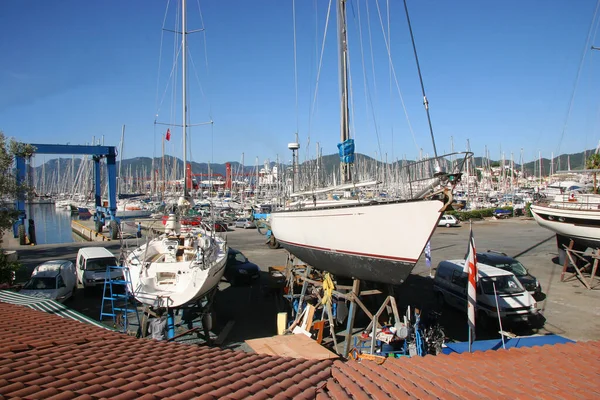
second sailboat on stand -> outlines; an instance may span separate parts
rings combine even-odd
[[[377,182],[354,182],[351,171],[354,155],[354,143],[350,136],[348,88],[348,53],[346,23],[346,0],[337,0],[338,56],[340,76],[340,114],[341,142],[338,146],[340,151],[342,186],[317,189],[291,195],[296,200],[284,208],[271,214],[271,228],[278,242],[292,254],[318,270],[330,272],[337,276],[390,284],[402,284],[413,269],[431,236],[442,214],[452,201],[452,191],[459,180],[465,160],[472,153],[464,153],[464,157],[453,163],[445,156],[438,157],[434,146],[436,157],[414,163],[404,167],[398,189],[402,196],[394,201],[379,202],[360,198],[356,196],[362,187],[377,184]],[[317,196],[334,192],[344,192],[344,200],[318,200]],[[424,88],[423,92],[428,118],[429,114]]]
[[[164,234],[143,244],[127,255],[124,264],[130,271],[132,285],[131,290],[135,298],[143,304],[159,307],[175,308],[196,302],[216,288],[223,275],[227,258],[228,248],[226,240],[216,235],[214,231],[198,230],[183,230],[179,219],[188,213],[193,205],[188,186],[188,179],[184,179],[182,196],[178,200],[176,213],[170,214],[166,222]],[[187,142],[188,112],[186,60],[187,56],[186,29],[186,0],[182,0],[181,32],[182,77],[182,98],[183,120],[182,124],[183,140],[183,159],[184,171],[187,164]]]

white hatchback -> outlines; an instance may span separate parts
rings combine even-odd
[[[460,221],[453,215],[442,215],[438,223],[438,226],[444,226],[448,227],[453,226],[458,226],[460,225]]]
[[[35,268],[30,279],[25,284],[20,292],[21,294],[63,302],[70,298],[77,286],[77,280],[75,266],[71,261],[63,260],[55,260],[43,263]]]

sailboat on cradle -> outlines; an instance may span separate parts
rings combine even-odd
[[[290,253],[318,270],[327,271],[337,276],[390,284],[400,284],[404,282],[414,267],[434,231],[441,216],[451,203],[454,186],[460,181],[461,171],[466,160],[472,153],[455,153],[465,155],[457,161],[449,161],[449,155],[422,160],[405,166],[401,172],[402,184],[398,186],[402,194],[395,200],[382,202],[346,196],[352,191],[358,192],[365,187],[379,182],[353,182],[351,168],[354,155],[354,141],[350,139],[349,124],[348,77],[348,54],[346,24],[346,0],[337,0],[338,54],[341,96],[341,142],[338,146],[340,150],[342,185],[292,194],[295,201],[286,207],[271,213],[271,229],[277,240]],[[334,192],[345,192],[344,199],[319,201],[316,196]],[[427,102],[423,88],[424,103],[429,118]]]
[[[226,240],[218,236],[212,231],[187,229],[184,234],[179,218],[186,215],[194,204],[189,192],[188,179],[184,179],[182,196],[178,200],[176,214],[170,214],[166,222],[164,234],[141,245],[126,256],[124,266],[129,268],[132,283],[131,292],[137,300],[144,304],[163,307],[179,307],[199,300],[210,292],[217,286],[223,275],[227,258],[228,248]],[[186,131],[188,109],[186,60],[187,54],[186,33],[186,0],[182,0],[181,31],[182,38],[181,45],[183,82],[182,87],[183,121],[182,125],[183,137],[183,166],[187,165]]]

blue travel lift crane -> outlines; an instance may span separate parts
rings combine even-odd
[[[100,233],[106,221],[110,219],[109,228],[110,239],[114,240],[118,238],[119,226],[119,221],[116,215],[116,150],[115,146],[87,145],[34,144],[30,144],[34,149],[34,154],[45,154],[92,155],[94,162],[95,202],[96,212],[94,216],[95,230]],[[15,238],[19,238],[20,245],[26,244],[26,235],[25,222],[27,218],[25,210],[25,198],[22,192],[16,202],[16,208],[19,213],[18,219],[13,225],[13,233]],[[107,161],[108,203],[108,207],[103,206],[101,196],[100,162],[105,157]],[[16,155],[17,185],[21,185],[27,178],[27,165],[30,161],[31,155],[27,157]],[[29,218],[29,237],[35,239],[34,220]]]

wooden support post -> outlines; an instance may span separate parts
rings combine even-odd
[[[564,281],[564,277],[568,267],[569,263],[569,259],[568,255],[569,253],[572,249],[574,245],[574,241],[570,239],[569,246],[565,248],[565,253],[566,251],[565,257],[566,255],[560,280],[562,282]]]
[[[596,254],[593,255],[594,260],[590,278],[589,283],[590,290],[593,286],[593,282],[596,277],[596,274],[598,267],[599,260],[598,255],[598,251],[597,249]]]
[[[396,301],[394,295],[395,294],[393,285],[389,285],[388,288],[390,301],[392,310],[394,317],[394,323],[396,323],[401,322],[401,321],[398,310]]]
[[[332,311],[331,302],[327,302],[326,307],[326,311],[328,315],[328,319],[330,327],[330,331],[334,345],[335,350],[339,355],[338,350],[338,345],[335,331],[334,326],[333,314]],[[346,353],[342,355],[346,356],[348,354]]]
[[[303,285],[301,291],[298,306],[298,310],[294,322],[297,323],[302,312],[304,299],[309,282],[310,284],[308,277],[310,273],[311,269],[311,267],[307,265],[305,267],[305,272],[303,281]]]
[[[344,346],[343,356],[347,357],[350,351],[352,344],[351,342],[353,333],[354,326],[354,322],[356,311],[356,302],[355,300],[358,296],[360,292],[360,280],[354,278],[353,282],[352,291],[353,296],[351,300],[347,324],[347,328]]]

